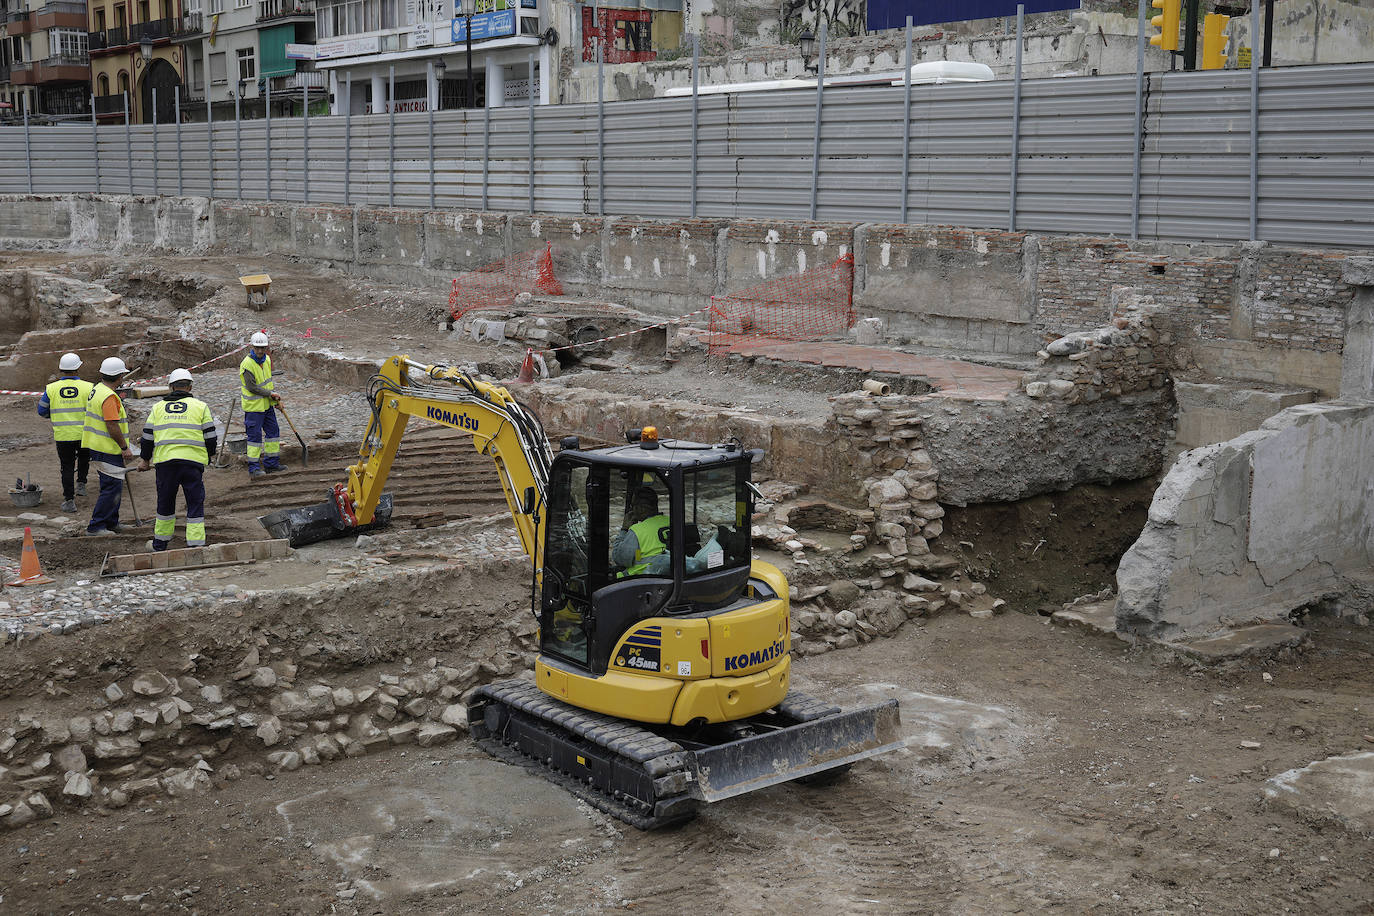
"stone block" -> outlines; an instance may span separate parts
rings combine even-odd
[[[295,245],[293,223],[294,206],[287,204],[263,203],[217,200],[213,204],[212,216],[215,243],[231,250],[265,253],[293,250]]]
[[[567,295],[593,296],[600,291],[604,275],[602,247],[603,235],[601,218],[585,216],[575,217],[512,214],[508,219],[511,256],[527,253],[532,256],[547,248],[551,251],[555,277]]]
[[[619,217],[606,221],[605,240],[606,258],[603,279],[603,296],[629,302],[637,308],[656,314],[678,315],[700,308],[707,297],[721,291],[716,271],[720,230],[729,224],[726,220],[708,219],[655,220],[636,217]]]
[[[13,239],[37,239],[66,240],[72,235],[71,208],[62,196],[55,195],[49,196],[8,195],[0,199],[0,238]]]

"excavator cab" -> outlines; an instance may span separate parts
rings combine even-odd
[[[636,444],[593,451],[565,449],[553,461],[547,492],[542,584],[535,611],[541,625],[541,651],[560,662],[595,676],[614,666],[657,673],[662,661],[649,645],[617,646],[633,623],[655,617],[677,618],[706,615],[739,602],[749,586],[751,567],[749,522],[753,498],[749,470],[758,453],[743,449],[737,440],[715,446],[641,436]]]

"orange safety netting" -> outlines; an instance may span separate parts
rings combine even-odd
[[[712,297],[708,329],[709,352],[713,354],[747,340],[768,339],[807,341],[845,333],[854,325],[853,292],[854,257],[846,253],[831,264],[773,280],[727,296]]]
[[[450,311],[455,322],[470,312],[483,309],[509,309],[517,296],[522,293],[562,296],[564,291],[554,272],[550,243],[545,249],[521,252],[483,266],[453,279],[449,302]]]

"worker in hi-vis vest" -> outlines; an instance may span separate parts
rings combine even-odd
[[[274,391],[269,339],[265,332],[258,331],[250,339],[251,351],[240,363],[241,401],[247,438],[247,454],[250,479],[258,479],[269,473],[285,470],[286,466],[280,462],[280,432],[274,406],[282,401]]]
[[[66,353],[60,358],[59,366],[62,376],[47,385],[36,410],[40,416],[50,419],[59,460],[63,497],[61,512],[76,512],[75,495],[85,496],[89,465],[88,453],[82,448],[82,442],[87,404],[94,387],[93,383],[80,379],[77,373],[83,362],[76,353]]]
[[[154,551],[166,550],[174,534],[176,504],[178,489],[184,494],[186,505],[185,537],[188,547],[204,546],[206,542],[204,511],[205,491],[202,478],[205,467],[216,452],[217,440],[214,420],[208,405],[191,395],[192,375],[187,369],[177,368],[168,377],[171,393],[155,406],[145,424],[141,440],[141,459],[139,471],[154,467],[157,496],[156,518],[151,546]]]
[[[664,537],[670,523],[668,516],[659,512],[657,493],[646,486],[635,490],[619,536],[612,550],[612,560],[618,566],[623,568],[622,577],[643,574],[665,574],[670,568],[670,557]]]
[[[95,385],[86,406],[82,446],[88,453],[90,463],[97,471],[100,489],[86,532],[92,536],[112,535],[120,532],[119,515],[126,474],[125,459],[135,457],[128,442],[128,416],[121,399],[114,389],[128,372],[126,364],[119,357],[108,357],[100,365],[100,382]]]

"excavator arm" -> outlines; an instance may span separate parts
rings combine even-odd
[[[378,522],[386,483],[411,416],[469,434],[477,451],[493,460],[522,546],[538,568],[542,549],[537,530],[538,514],[543,503],[552,459],[551,447],[538,418],[501,387],[477,380],[455,368],[419,364],[402,355],[389,358],[368,384],[372,417],[360,448],[358,462],[347,468],[347,482],[334,487],[330,500],[319,506],[273,513],[260,519],[274,536],[289,538],[293,546],[347,534]]]

